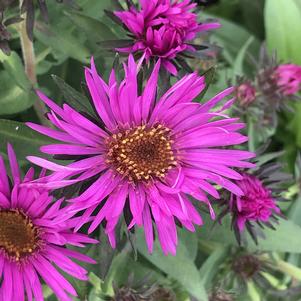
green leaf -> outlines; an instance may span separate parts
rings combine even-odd
[[[0,71],[0,81],[1,85],[0,94],[0,115],[9,115],[21,112],[31,107],[37,98],[35,94],[29,90],[30,91],[26,91],[18,85],[16,83],[12,78],[9,72]]]
[[[282,252],[301,253],[301,240],[296,238],[301,237],[301,227],[293,222],[288,220],[284,220],[280,219],[278,225],[274,224],[276,230],[273,230],[266,227],[263,231],[266,239],[259,238],[257,246],[255,244],[248,234],[247,237],[247,248],[252,251],[258,250],[259,251],[275,251]],[[202,239],[207,240],[218,242],[224,245],[237,245],[237,243],[234,236],[234,232],[230,230],[230,218],[224,218],[222,225],[217,224],[212,228],[213,225],[209,218],[206,217],[206,221],[203,227],[199,228],[199,235]]]
[[[244,75],[244,63],[247,53],[248,50],[250,46],[253,42],[254,41],[254,37],[252,35],[244,44],[241,48],[235,60],[233,67],[234,78],[236,77],[234,76],[240,75],[240,76]]]
[[[218,247],[217,249],[212,252],[212,253],[203,264],[201,267],[199,272],[203,283],[206,288],[210,288],[212,285],[212,280],[218,272],[219,271],[215,268],[220,265],[225,258],[228,253],[228,248],[222,247]]]
[[[10,76],[10,80],[16,83],[23,90],[28,91],[30,90],[32,86],[30,82],[25,73],[23,64],[22,63],[21,59],[15,51],[11,52],[10,56],[8,56],[4,55],[4,53],[0,51],[0,61],[2,62],[5,69],[8,73]]]
[[[32,130],[22,123],[14,121],[8,120],[0,119],[0,152],[6,153],[7,144],[8,142],[12,144],[16,152],[18,159],[24,162],[26,156],[31,155],[41,155],[38,148],[42,145],[49,144],[54,141],[49,138],[39,134]]]
[[[94,111],[87,97],[80,93],[72,87],[65,82],[64,80],[59,77],[55,75],[51,75],[57,86],[58,86],[64,97],[66,102],[72,106],[75,109],[79,111],[84,111],[90,113],[90,114],[95,115]]]
[[[243,18],[244,23],[249,30],[262,40],[264,39],[264,17],[263,13],[264,9],[264,1],[260,0],[251,0],[253,1],[246,0],[243,0],[239,1],[242,12]]]
[[[152,254],[148,252],[143,235],[141,231],[137,231],[137,249],[142,255],[159,269],[167,274],[171,278],[176,280],[192,295],[198,300],[203,301],[207,301],[208,297],[200,275],[198,270],[185,244],[180,242],[179,243],[176,256],[166,256],[163,254],[158,242],[157,240],[154,245],[154,250]]]
[[[204,89],[201,93],[199,97],[198,98],[202,100],[208,90],[210,86],[213,81],[216,74],[216,68],[214,67],[212,67],[209,69],[203,74],[201,75],[205,76],[205,81],[206,85]]]
[[[301,6],[299,0],[293,0],[289,1],[285,0],[267,0],[265,7],[265,24],[268,48],[272,51],[277,49],[277,56],[281,59],[287,61],[293,61],[294,63],[301,64],[300,47],[301,49]]]
[[[275,226],[276,230],[265,229],[264,233],[267,239],[261,239],[258,246],[251,242],[250,243],[250,248],[254,250],[275,251],[282,252],[301,253],[301,240],[297,238],[301,237],[301,227],[297,225],[291,221],[287,220],[280,220],[278,225]]]
[[[99,268],[98,269],[100,278],[103,280],[105,279],[109,271],[116,252],[111,246],[108,238],[103,229],[100,229],[101,232],[100,237],[100,243],[98,247],[98,264]]]
[[[114,32],[104,23],[96,19],[92,18],[91,17],[78,12],[72,12],[72,14],[67,12],[65,12],[68,18],[87,33],[89,37],[97,41],[105,40],[110,39],[117,39],[117,38]]]
[[[66,59],[69,56],[74,59],[84,63],[89,63],[89,58],[91,54],[89,49],[84,45],[83,40],[74,34],[72,28],[68,27],[64,28],[52,26],[52,29],[41,23],[38,23],[38,25],[36,28],[35,35],[40,42],[49,47],[58,55],[64,55]]]
[[[230,21],[218,17],[218,21],[222,24],[221,28],[215,30],[212,36],[212,41],[216,42],[218,46],[224,47],[222,53],[227,61],[232,65],[234,64],[237,54],[246,41],[250,38],[251,34],[244,28]],[[260,44],[259,39],[255,38],[249,50],[249,52],[255,57],[257,57],[259,52]],[[202,13],[201,15],[210,18],[214,17],[214,16],[207,14]],[[251,68],[254,65],[249,62],[247,66]]]

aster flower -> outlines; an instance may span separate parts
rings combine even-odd
[[[230,167],[248,168],[254,165],[243,160],[253,157],[252,153],[246,151],[226,149],[244,142],[248,139],[237,131],[245,126],[236,118],[230,118],[222,113],[235,101],[231,99],[218,109],[212,109],[233,92],[233,88],[229,88],[203,104],[192,102],[205,88],[205,79],[194,73],[185,76],[171,87],[160,99],[156,99],[160,60],[156,65],[142,92],[138,93],[137,75],[142,59],[137,65],[131,55],[125,69],[125,78],[119,85],[113,69],[108,84],[98,75],[92,59],[90,68],[85,69],[86,80],[98,117],[89,119],[66,104],[61,108],[39,91],[38,95],[52,110],[47,116],[57,129],[52,129],[39,125],[28,123],[29,127],[41,133],[61,141],[64,143],[43,146],[41,150],[48,154],[70,156],[78,160],[66,166],[62,166],[38,157],[28,157],[30,161],[55,172],[50,176],[33,185],[51,185],[52,180],[65,186],[67,181],[83,182],[90,177],[89,187],[77,197],[71,200],[74,212],[85,210],[76,229],[86,223],[95,210],[96,216],[89,229],[90,234],[105,220],[106,230],[112,246],[116,245],[114,230],[124,209],[128,207],[131,214],[130,228],[136,225],[144,227],[148,249],[152,252],[154,235],[153,222],[156,226],[160,243],[165,254],[176,254],[177,237],[176,220],[191,232],[195,230],[194,224],[201,225],[203,220],[192,204],[190,196],[208,205],[213,219],[214,213],[206,194],[218,199],[219,193],[212,184],[215,183],[237,195],[243,195],[242,190],[230,180],[241,180],[242,176]]]
[[[281,171],[282,165],[274,162],[267,162],[260,166],[260,163],[259,164],[256,169],[242,172],[242,179],[235,182],[244,193],[241,197],[233,194],[230,195],[230,202],[226,200],[221,204],[226,206],[226,207],[220,216],[224,216],[226,213],[230,212],[232,216],[232,223],[238,242],[241,243],[241,235],[246,229],[257,244],[257,236],[264,236],[260,229],[264,226],[274,229],[273,223],[277,223],[279,215],[281,218],[283,216],[278,206],[278,202],[286,200],[281,195],[285,186],[291,178],[289,175]],[[270,160],[277,158],[279,153],[270,154]],[[256,159],[260,162],[261,156]]]
[[[188,52],[194,52],[203,48],[191,44],[199,33],[214,29],[220,27],[220,23],[199,23],[197,19],[197,14],[192,11],[198,5],[190,0],[177,1],[173,0],[139,0],[140,7],[131,6],[127,11],[115,11],[114,13],[120,20],[129,32],[129,36],[133,39],[129,46],[118,48],[115,50],[126,53],[141,53],[145,55],[146,60],[153,58],[162,58],[162,64],[171,74],[176,75],[177,70],[173,62],[173,60]]]
[[[296,94],[300,90],[301,86],[301,66],[300,66],[293,64],[282,64],[277,67],[274,74],[275,78],[276,78],[277,84],[280,90],[283,95],[287,96]]]
[[[248,106],[253,103],[256,99],[256,89],[251,82],[252,81],[245,81],[236,86],[235,91],[237,100],[240,106],[244,107]]]
[[[11,182],[8,177],[5,168],[3,159],[0,155],[0,272],[1,285],[0,292],[1,300],[35,300],[39,301],[43,300],[42,287],[40,277],[49,286],[60,300],[72,300],[71,295],[76,296],[76,292],[69,282],[57,271],[54,264],[63,271],[78,279],[87,280],[87,272],[71,259],[75,259],[85,262],[94,263],[93,259],[65,247],[68,245],[81,246],[85,243],[94,243],[95,241],[82,234],[73,233],[73,229],[76,222],[75,218],[67,219],[66,209],[61,209],[62,199],[53,204],[53,199],[46,190],[24,187],[23,185],[34,179],[34,171],[31,167],[22,180],[16,158],[12,146],[8,145],[8,154],[12,177]]]

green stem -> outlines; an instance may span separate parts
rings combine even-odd
[[[25,68],[25,72],[28,78],[34,87],[38,86],[37,85],[36,66],[36,62],[33,42],[29,39],[27,34],[26,27],[26,13],[24,13],[21,17],[25,20],[19,23],[19,30],[21,46],[24,63]],[[44,115],[47,111],[46,106],[39,100],[37,100],[34,104],[34,109],[42,124],[48,124],[47,120],[44,116]],[[20,6],[22,2],[21,0],[20,0]]]

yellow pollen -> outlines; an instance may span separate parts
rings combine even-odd
[[[122,131],[117,134],[112,135],[107,141],[107,146],[108,148],[106,162],[111,165],[122,175],[127,177],[132,182],[136,182],[141,180],[148,181],[157,177],[161,178],[165,177],[166,173],[171,169],[177,165],[175,153],[172,149],[173,142],[170,137],[170,130],[159,123],[158,125],[148,128],[144,125],[128,130]]]
[[[0,211],[0,248],[7,254],[9,258],[15,261],[18,261],[34,252],[38,247],[39,238],[38,235],[38,230],[32,223],[28,217],[21,212],[17,210],[10,210],[6,211]]]

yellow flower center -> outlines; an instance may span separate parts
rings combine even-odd
[[[112,164],[119,173],[130,180],[130,182],[135,182],[143,180],[148,181],[155,178],[163,178],[166,174],[168,170],[177,165],[172,147],[173,142],[170,137],[170,130],[160,124],[150,128],[145,126],[141,126],[128,130],[123,131],[113,135],[107,141],[108,148],[107,159],[107,163]]]

